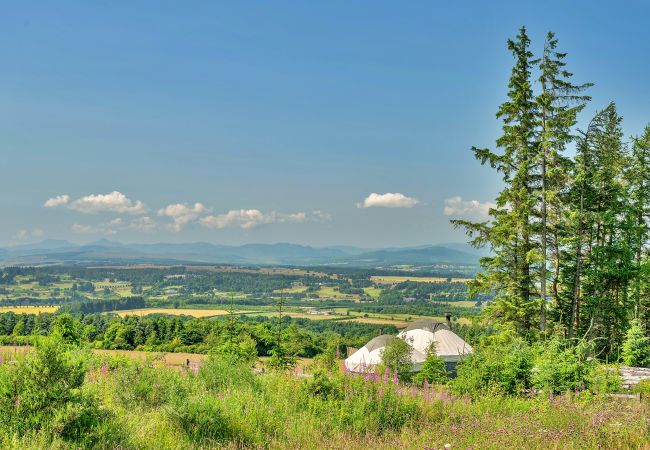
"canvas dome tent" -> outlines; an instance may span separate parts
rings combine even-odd
[[[446,324],[430,319],[421,319],[411,324],[398,334],[399,337],[407,341],[416,350],[422,353],[426,354],[432,343],[435,343],[436,353],[439,358],[446,362],[458,362],[463,356],[473,352],[472,347],[450,329]]]
[[[414,372],[421,371],[427,353],[432,343],[435,343],[436,355],[446,363],[448,371],[454,372],[456,363],[464,356],[473,352],[472,347],[450,329],[448,325],[431,319],[422,319],[412,323],[399,333],[397,337],[389,335],[384,335],[374,338],[364,346],[345,360],[345,365],[348,370],[354,372],[363,372],[374,369],[375,366],[381,363],[381,356],[384,349],[391,339],[402,338],[412,346],[411,354],[412,368]]]
[[[362,373],[373,370],[376,366],[382,362],[382,354],[387,344],[392,340],[397,339],[397,336],[387,335],[380,335],[371,340],[344,361],[345,366],[350,372]],[[424,361],[425,355],[414,349],[411,350],[411,361],[420,360]]]

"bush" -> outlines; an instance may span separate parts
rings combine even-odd
[[[412,376],[412,361],[411,356],[412,348],[410,344],[404,340],[396,337],[388,342],[383,351],[381,356],[383,366],[398,374],[400,379],[406,381],[410,380]],[[382,367],[378,369],[381,371]]]
[[[231,355],[223,355],[221,356],[211,356],[206,360],[203,361],[199,370],[198,376],[205,386],[207,390],[214,394],[225,390],[232,387],[237,387],[246,386],[254,388],[258,388],[258,383],[254,375],[248,362],[239,360],[238,358]]]
[[[174,408],[169,410],[168,414],[173,420],[179,424],[181,428],[192,441],[203,446],[210,441],[237,441],[241,444],[245,441],[243,433],[232,426],[232,424],[225,418],[217,397],[209,397],[191,398],[179,404]]]
[[[60,335],[47,338],[42,338],[37,341],[36,348],[13,366],[3,365],[0,369],[0,426],[13,432],[24,433],[30,431],[46,430],[52,434],[67,438],[88,434],[99,421],[99,410],[95,399],[82,392],[88,357],[84,351],[68,346]]]
[[[593,351],[593,344],[582,340],[576,345],[572,346],[562,338],[556,337],[548,342],[540,345],[537,349],[536,365],[533,377],[533,385],[537,388],[549,392],[558,393],[593,387],[595,379],[597,362],[590,356]]]
[[[432,342],[426,352],[426,358],[423,364],[422,370],[414,376],[414,381],[419,384],[423,384],[425,382],[443,384],[448,381],[448,375],[445,362],[437,356],[436,347],[436,343]]]
[[[435,347],[427,352],[427,356],[423,364],[422,370],[414,376],[414,381],[419,384],[423,384],[425,380],[430,383],[445,384],[448,380],[446,366],[445,362],[436,355]]]
[[[531,387],[531,370],[533,366],[533,356],[529,344],[508,331],[497,335],[487,337],[474,349],[474,353],[457,365],[457,377],[451,382],[452,391],[462,395],[467,394],[474,398],[478,397],[484,394],[511,395],[518,395]]]
[[[636,393],[640,393],[644,398],[650,396],[650,379],[640,380],[632,389],[632,391]]]
[[[116,401],[127,409],[139,406],[144,406],[154,408],[163,406],[178,401],[182,401],[188,397],[189,392],[181,374],[175,371],[163,370],[153,366],[149,363],[135,362],[131,361],[117,370],[112,380],[114,384],[113,395]]]
[[[646,337],[638,321],[634,319],[626,335],[622,348],[622,359],[624,364],[628,366],[639,367],[647,367],[650,363],[650,338]]]
[[[237,342],[232,342],[228,341],[212,350],[211,354],[218,356],[232,357],[247,364],[252,366],[258,357],[256,345],[256,341],[248,335],[238,337]]]

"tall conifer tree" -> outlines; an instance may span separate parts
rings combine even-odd
[[[536,131],[538,123],[538,110],[532,90],[531,73],[534,62],[526,29],[522,27],[515,40],[508,40],[508,47],[516,61],[510,76],[508,98],[499,108],[497,115],[503,122],[503,135],[495,142],[502,152],[496,153],[486,149],[473,148],[476,157],[483,164],[488,164],[503,174],[505,186],[496,199],[497,206],[490,212],[491,218],[490,222],[477,223],[461,220],[451,221],[457,226],[464,227],[477,246],[488,245],[494,250],[494,256],[483,258],[482,263],[486,271],[478,275],[471,287],[473,291],[492,290],[497,294],[489,313],[514,326],[522,333],[526,333],[535,325],[538,308],[533,294],[535,290],[533,209],[535,205],[534,178],[534,165],[537,158]]]

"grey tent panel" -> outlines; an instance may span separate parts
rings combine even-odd
[[[370,352],[376,349],[384,347],[388,345],[386,344],[397,337],[390,335],[381,335],[374,338],[367,343],[364,347]]]
[[[427,318],[417,320],[408,325],[403,331],[408,331],[420,329],[432,332],[434,332],[440,329],[444,329],[449,330],[448,324],[431,319],[425,319]]]

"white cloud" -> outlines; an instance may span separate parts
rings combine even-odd
[[[315,222],[328,222],[332,220],[332,218],[331,214],[324,212],[320,210],[313,210],[311,214],[311,219]]]
[[[19,229],[16,234],[16,238],[21,241],[30,238],[30,237],[35,238],[41,238],[44,234],[43,230],[39,228],[36,228],[31,230],[25,229]]]
[[[120,219],[119,217],[110,221],[107,225],[110,227],[117,227],[121,225],[122,225],[123,221],[121,217]]]
[[[95,233],[99,230],[91,226],[76,223],[71,226],[71,230],[75,233],[84,234]]]
[[[492,202],[480,202],[477,200],[465,200],[460,196],[455,196],[450,198],[445,199],[444,204],[443,213],[448,216],[461,216],[479,219],[487,219],[489,216],[489,210],[496,207],[496,204]]]
[[[300,223],[308,220],[307,214],[303,212],[291,213],[280,213],[273,211],[269,213],[264,213],[257,209],[239,210],[231,210],[226,213],[219,215],[212,215],[201,218],[199,222],[206,227],[220,229],[232,227],[238,227],[244,229],[250,229],[264,224],[277,223]]]
[[[43,206],[49,208],[51,208],[67,204],[70,200],[70,196],[66,194],[62,194],[64,195],[58,195],[54,197],[49,199],[45,202]]]
[[[158,216],[172,218],[174,223],[171,226],[173,230],[179,232],[185,225],[198,219],[200,214],[206,211],[206,209],[203,204],[199,203],[192,205],[183,204],[177,203],[179,204],[171,204],[161,209],[157,212]]]
[[[150,232],[157,228],[157,224],[148,216],[143,216],[133,221],[129,224],[129,228],[145,232]]]
[[[117,190],[107,194],[93,194],[82,197],[72,202],[69,206],[70,209],[84,213],[114,212],[115,213],[142,214],[148,210],[140,200],[134,202]]]
[[[372,193],[364,199],[363,203],[357,204],[357,208],[369,208],[373,207],[394,208],[411,208],[420,202],[418,200],[400,193],[386,193],[384,194]]]

